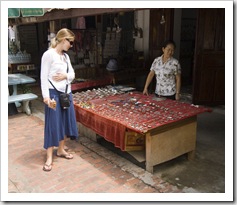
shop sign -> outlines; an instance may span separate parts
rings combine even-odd
[[[44,14],[44,9],[42,8],[8,8],[8,18],[15,18],[20,17],[20,13],[22,16],[22,17],[39,16],[43,16]]]

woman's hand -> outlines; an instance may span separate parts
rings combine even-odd
[[[148,90],[148,88],[155,74],[154,70],[151,70],[148,75],[146,81],[143,92],[144,95],[149,95]]]
[[[53,109],[57,108],[56,107],[56,102],[53,98],[52,101],[49,97],[45,97],[43,100],[43,102],[47,105],[49,105],[47,106]]]
[[[149,89],[144,88],[143,93],[145,95],[149,95],[148,90]]]
[[[55,73],[57,74],[53,76],[53,80],[56,81],[61,81],[65,79],[67,79],[67,74],[65,73]]]
[[[175,98],[176,100],[180,100],[181,95],[178,93],[176,93]]]
[[[43,100],[44,103],[49,106],[50,102],[51,99],[49,97],[45,97]]]

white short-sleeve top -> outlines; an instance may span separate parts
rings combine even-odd
[[[49,80],[51,81],[56,89],[61,92],[65,92],[66,86],[68,84],[67,94],[71,92],[71,83],[75,77],[75,73],[73,68],[71,64],[69,56],[65,53],[62,55],[58,54],[54,48],[49,48],[43,55],[41,61],[41,75],[40,73],[41,81],[41,86],[42,94],[43,98],[48,97],[49,97],[49,89],[54,89],[52,85],[50,84]],[[67,79],[63,80],[59,82],[54,81],[52,77],[57,73],[67,73]],[[67,71],[67,67],[68,69],[68,74]]]
[[[177,74],[181,74],[181,68],[180,64],[178,60],[172,57],[168,59],[165,63],[163,63],[162,58],[162,56],[158,57],[154,60],[150,69],[154,71],[156,76],[156,88],[155,93],[159,95],[166,96],[174,95],[176,92],[176,76]]]

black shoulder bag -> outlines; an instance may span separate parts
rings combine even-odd
[[[60,104],[62,109],[67,109],[71,106],[70,105],[71,100],[70,102],[70,96],[67,92],[68,87],[68,83],[66,86],[65,93],[59,92],[55,87],[51,81],[49,79],[49,81],[56,91],[57,90],[60,94],[59,93],[59,98]],[[68,61],[67,63],[67,74],[68,72]],[[65,57],[66,59],[66,56]]]

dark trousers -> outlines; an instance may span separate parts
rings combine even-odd
[[[175,100],[175,94],[170,96],[164,96],[156,94],[155,93],[156,97],[164,97],[168,99]]]

